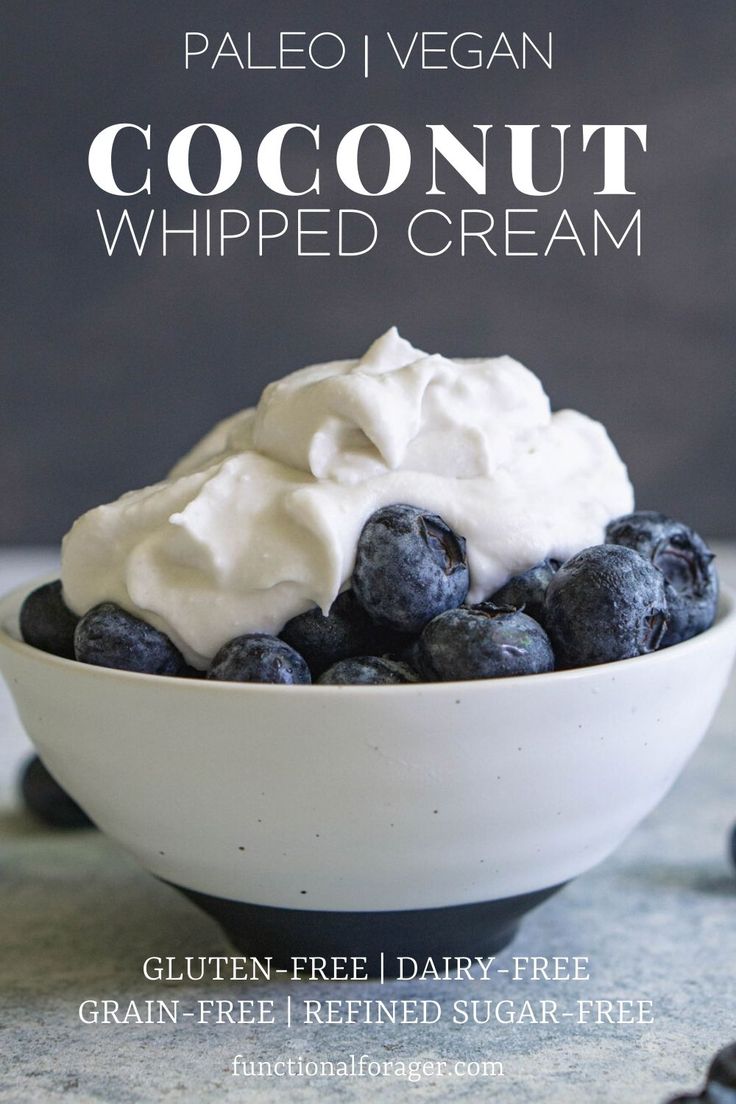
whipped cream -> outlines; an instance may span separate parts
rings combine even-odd
[[[278,633],[288,619],[316,604],[327,612],[338,593],[350,583],[358,537],[367,518],[384,504],[409,503],[440,515],[467,542],[471,603],[484,599],[511,577],[549,555],[562,559],[603,540],[606,522],[633,509],[633,493],[625,468],[602,425],[573,410],[553,412],[537,377],[510,356],[459,361],[419,351],[392,329],[377,340],[362,358],[309,366],[267,386],[258,404],[219,423],[162,481],[83,514],[62,541],[62,578],[66,602],[79,615],[101,601],[113,601],[167,633],[193,665],[203,668],[223,643],[247,631]]]

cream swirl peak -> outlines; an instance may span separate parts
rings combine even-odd
[[[63,541],[62,577],[66,602],[80,615],[98,602],[112,600],[167,633],[195,666],[203,667],[225,641],[248,631],[278,633],[288,619],[317,603],[327,612],[336,595],[350,583],[358,537],[367,518],[381,506],[403,502],[440,514],[466,540],[471,580],[470,601],[481,600],[517,573],[548,555],[564,558],[603,539],[606,522],[633,509],[633,492],[625,469],[603,426],[569,409],[554,413],[537,377],[510,357],[456,360],[420,352],[392,329],[378,339],[362,358],[309,366],[267,386],[257,406],[219,423],[173,470],[166,480],[89,511],[76,522]]]

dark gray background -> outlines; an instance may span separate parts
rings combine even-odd
[[[256,400],[263,383],[309,361],[361,354],[371,339],[393,322],[420,348],[458,355],[512,353],[540,374],[556,406],[572,405],[604,420],[631,470],[640,505],[672,511],[713,535],[735,534],[733,503],[736,409],[733,363],[734,156],[736,8],[733,0],[523,3],[223,3],[24,0],[3,4],[5,155],[0,442],[0,541],[56,541],[78,513],[131,487],[154,481],[214,420]],[[471,141],[471,123],[573,123],[570,167],[564,192],[545,201],[521,198],[508,186],[503,144],[498,134],[498,175],[488,198],[477,198],[448,170],[445,210],[484,206],[498,214],[506,206],[569,207],[587,233],[600,175],[600,158],[573,153],[581,122],[646,122],[650,153],[631,151],[630,170],[644,213],[644,254],[638,261],[628,249],[594,259],[563,245],[547,260],[456,255],[425,261],[406,246],[403,227],[413,210],[441,204],[426,196],[425,123],[444,122]],[[126,201],[140,210],[165,206],[183,216],[193,207],[297,206],[267,193],[256,180],[254,153],[265,130],[281,122],[322,123],[324,195],[301,200],[304,206],[364,206],[380,219],[383,247],[360,259],[296,259],[290,247],[259,260],[248,245],[223,260],[154,254],[105,256],[94,208],[116,214],[125,202],[103,197],[87,176],[87,146],[101,128],[119,120],[153,124],[153,197]],[[409,73],[384,65],[365,83],[355,63],[333,72],[245,73],[232,67],[183,71],[183,40],[186,29],[243,38],[251,29],[267,49],[279,30],[337,31],[353,44],[364,31],[479,30],[488,36],[555,33],[555,69]],[[366,204],[337,185],[328,154],[348,127],[377,119],[400,127],[412,143],[417,170],[399,193]],[[180,195],[164,181],[165,148],[176,130],[198,120],[229,125],[244,145],[245,173],[231,192],[210,201]]]

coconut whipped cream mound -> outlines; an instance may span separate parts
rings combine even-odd
[[[461,360],[420,352],[391,328],[361,358],[309,366],[267,386],[258,404],[219,423],[162,481],[83,514],[63,540],[62,576],[65,601],[79,615],[102,601],[113,601],[168,634],[192,665],[204,668],[222,644],[247,631],[278,633],[288,619],[316,604],[327,612],[338,593],[350,583],[358,537],[368,517],[381,506],[404,502],[438,514],[467,541],[471,602],[482,600],[513,576],[548,555],[562,559],[603,540],[607,522],[633,509],[633,492],[625,468],[602,425],[572,410],[553,413],[538,378],[511,357]]]

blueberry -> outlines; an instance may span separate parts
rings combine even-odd
[[[666,647],[688,639],[704,631],[713,623],[718,599],[718,580],[713,554],[700,535],[687,526],[660,513],[649,511],[641,511],[618,518],[610,523],[606,531],[606,539],[610,543],[633,548],[662,571],[667,581],[668,625],[661,646]]]
[[[699,1094],[684,1094],[670,1099],[666,1104],[691,1104],[699,1101],[703,1104],[736,1104],[736,1043],[732,1043],[717,1052],[711,1063],[707,1074],[705,1089]]]
[[[495,605],[510,606],[521,609],[539,623],[543,625],[544,609],[544,599],[549,582],[560,567],[560,561],[553,559],[546,559],[523,573],[512,577],[490,597],[489,601]]]
[[[22,773],[20,783],[21,793],[25,804],[31,813],[50,827],[65,828],[77,828],[93,826],[89,817],[54,779],[38,756],[34,756],[27,763]]]
[[[39,587],[29,594],[23,602],[20,612],[20,627],[22,638],[27,644],[49,653],[67,658],[74,659],[74,632],[79,619],[66,605],[63,598],[61,580],[55,580]]]
[[[549,640],[543,628],[526,614],[509,607],[499,607],[488,602],[473,607],[450,610],[435,617],[424,629],[419,640],[418,651],[421,674],[427,678],[441,681],[507,677],[551,671],[554,667],[554,657]]]
[[[253,633],[240,636],[228,642],[217,652],[207,673],[207,679],[223,681],[292,684],[306,684],[311,682],[309,668],[304,658],[292,647],[277,637],[262,633]]]
[[[709,1083],[706,1087],[701,1096],[695,1099],[703,1102],[703,1104],[736,1104],[736,1089],[725,1087],[716,1083]]]
[[[704,1104],[736,1104],[736,1043],[732,1043],[719,1051],[712,1060],[706,1078],[706,1086],[700,1094],[682,1094],[668,1100],[666,1104],[695,1104],[700,1101]]]
[[[416,673],[407,665],[399,661],[377,656],[362,656],[344,659],[331,666],[317,681],[323,685],[352,685],[356,684],[369,685],[410,683],[419,681]]]
[[[374,623],[359,603],[352,590],[346,590],[337,596],[327,616],[317,606],[291,619],[280,632],[280,638],[300,653],[308,663],[312,675],[315,679],[339,660],[355,656],[383,654],[402,647],[406,639],[403,635]]]
[[[203,679],[207,676],[205,671],[186,664],[185,664],[179,672],[179,676],[186,679]]]
[[[394,655],[387,656],[407,666],[416,672],[420,672],[421,667],[420,636],[410,638],[409,643],[407,644]]]
[[[181,654],[168,637],[144,621],[132,615],[112,602],[105,602],[93,608],[80,619],[74,637],[76,658],[81,662],[99,666],[143,673],[163,675],[182,675],[188,668]]]
[[[559,665],[563,667],[579,667],[628,658],[651,652],[660,646],[666,625],[667,611],[664,576],[653,564],[631,548],[613,545],[600,545],[583,550],[565,562],[550,582],[545,599],[545,624]]]
[[[419,632],[428,621],[445,610],[459,606],[467,595],[469,579],[464,538],[455,534],[440,517],[413,506],[398,504],[379,509],[367,520],[358,542],[352,587],[360,604],[376,622],[406,633]]]
[[[707,1075],[707,1093],[716,1088],[730,1091],[730,1095],[723,1093],[717,1096],[713,1091],[714,1100],[722,1100],[724,1104],[732,1099],[736,1103],[736,1043],[732,1043],[718,1051],[711,1063]]]

